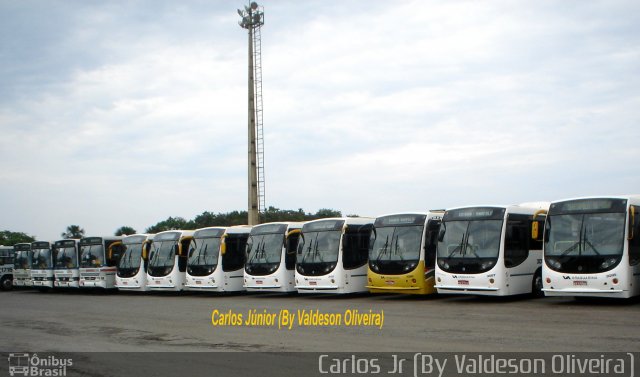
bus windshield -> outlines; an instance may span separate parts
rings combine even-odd
[[[25,250],[23,251],[17,251],[16,254],[14,261],[14,269],[30,269],[31,267],[32,262],[31,255],[31,251],[29,250]]]
[[[59,269],[63,269],[78,268],[77,252],[75,247],[66,247],[62,248],[57,248],[56,255],[56,261],[55,268]]]
[[[218,264],[218,260],[221,241],[221,237],[209,237],[207,238],[194,238],[189,252],[188,265],[188,271],[191,276],[206,276],[213,273]]]
[[[32,269],[47,269],[53,267],[53,262],[51,254],[51,250],[47,248],[40,249],[33,249],[32,265]]]
[[[591,273],[608,271],[615,267],[622,258],[624,243],[624,237],[625,213],[593,213],[549,215],[545,227],[546,234],[544,246],[545,260],[548,266],[555,271],[569,273]]]
[[[151,257],[149,263],[149,270],[154,274],[161,274],[152,276],[163,276],[169,273],[175,262],[175,249],[177,248],[178,240],[165,240],[163,241],[154,241],[152,244],[153,250],[152,248]]]
[[[125,249],[119,261],[118,265],[118,269],[132,269],[136,271],[139,269],[141,263],[142,251],[143,243],[132,243],[130,244],[124,244]]]
[[[101,267],[105,265],[104,254],[104,249],[102,244],[95,244],[91,245],[85,245],[81,246],[81,262],[80,267],[84,268],[88,268]]]
[[[415,226],[381,227],[376,227],[373,235],[374,239],[369,254],[369,263],[373,266],[381,273],[400,273],[407,272],[406,268],[410,267],[414,268],[420,260],[420,250],[424,226]]]
[[[438,264],[445,272],[455,272],[478,273],[487,271],[493,267],[498,259],[501,241],[501,233],[503,220],[495,220],[448,221],[443,222],[441,231],[444,235],[437,245],[437,254]]]
[[[280,264],[284,240],[284,234],[280,233],[274,233],[270,234],[259,234],[250,236],[247,243],[247,249],[248,259],[245,266],[245,270],[249,273],[254,274],[266,274],[274,272]]]
[[[319,275],[328,273],[335,268],[338,260],[341,231],[336,230],[332,231],[319,231],[302,233],[298,246],[298,253],[299,261],[297,264],[298,273],[310,275]]]

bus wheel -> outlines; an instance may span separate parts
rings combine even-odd
[[[539,269],[534,275],[534,277],[532,283],[532,293],[533,297],[539,298],[540,297],[544,297],[544,292],[542,291],[543,285],[543,281],[542,277],[541,272]]]
[[[13,286],[13,281],[12,277],[8,276],[4,276],[0,282],[0,289],[1,289],[5,291],[7,290],[11,290]]]

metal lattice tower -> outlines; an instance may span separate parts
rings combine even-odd
[[[249,142],[248,149],[249,190],[248,201],[248,225],[257,225],[260,220],[259,215],[265,213],[266,208],[265,204],[264,151],[262,81],[261,42],[261,28],[264,23],[264,11],[254,1],[243,10],[237,10],[242,19],[239,23],[241,27],[248,30],[249,40],[249,65],[248,74],[249,78],[248,119]]]
[[[264,215],[266,210],[265,197],[265,179],[264,156],[264,142],[263,119],[262,79],[261,44],[261,28],[259,25],[254,31],[254,85],[255,107],[256,133],[257,176],[258,200],[258,207],[260,214]]]

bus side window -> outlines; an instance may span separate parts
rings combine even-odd
[[[343,267],[346,269],[352,269],[360,267],[366,264],[368,260],[369,246],[370,234],[372,230],[372,226],[353,227],[356,229],[348,228],[343,236]]]
[[[108,258],[107,263],[106,265],[111,266],[117,266],[119,262],[121,254],[123,253],[123,245],[119,243],[120,244],[116,244],[111,247],[111,254],[109,259],[109,255],[105,256]],[[112,242],[107,245],[106,252],[108,254],[109,246],[116,242]]]
[[[438,236],[440,228],[441,220],[432,220],[434,219],[428,221],[426,228],[425,239],[425,266],[427,269],[431,269],[435,268],[436,254],[437,244],[438,240]]]
[[[191,245],[192,238],[186,238],[181,241],[181,253],[178,258],[178,267],[180,272],[185,272],[188,258],[188,254],[190,243]]]
[[[227,249],[225,253],[222,257],[222,266],[224,272],[234,271],[243,268],[246,261],[246,246],[248,239],[248,235],[242,235],[234,236],[236,235],[227,237],[225,241]]]
[[[530,236],[529,217],[525,215],[508,215],[507,222],[507,226],[505,238],[504,254],[505,262],[504,260],[505,267],[509,268],[517,266],[524,262],[527,258],[529,253],[528,246],[528,239]]]
[[[299,233],[297,234],[291,234],[287,239],[285,258],[285,265],[287,270],[291,270],[295,269],[296,255],[297,248],[300,235]]]
[[[633,233],[633,238],[629,242],[628,246],[629,254],[629,264],[633,266],[640,263],[640,207],[634,205],[635,212],[634,221],[632,225]]]

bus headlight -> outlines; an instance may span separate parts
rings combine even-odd
[[[481,270],[487,270],[494,266],[495,261],[491,260],[492,261],[487,261],[482,263],[480,267]]]
[[[551,268],[555,270],[559,270],[562,268],[562,264],[557,260],[552,258],[547,258],[546,261],[547,263]]]
[[[329,272],[333,270],[335,268],[336,264],[330,264],[325,267],[324,272]]]
[[[379,268],[377,264],[375,263],[370,263],[370,267],[372,271],[377,272],[379,272]]]
[[[406,272],[413,270],[417,265],[417,262],[411,262],[413,263],[409,263],[404,266],[403,270]]]
[[[438,264],[442,269],[447,270],[451,267],[450,266],[445,260],[441,259],[437,259]]]
[[[617,264],[618,260],[617,258],[608,258],[600,265],[600,269],[604,270],[608,269],[616,264]]]

